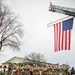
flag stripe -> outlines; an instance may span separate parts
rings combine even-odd
[[[57,44],[57,52],[58,50],[58,22],[56,25],[56,32],[57,38],[56,36]]]
[[[63,50],[65,50],[65,30],[63,33]]]
[[[55,25],[56,33],[56,38],[55,36],[56,40],[56,52],[57,50],[57,45],[58,33],[58,24]]]
[[[55,44],[56,46],[55,41],[56,43],[55,38],[55,24],[54,26],[54,52],[56,49],[56,47]]]
[[[58,34],[59,32],[58,41],[58,50],[60,50],[60,40],[61,28],[61,21],[59,24],[59,28],[57,29],[59,29]]]
[[[68,30],[68,50],[70,50],[70,46],[71,34],[71,30]]]
[[[65,31],[65,51],[67,48],[67,31]]]
[[[57,49],[56,48],[56,40],[55,42],[56,38],[56,30],[55,26],[57,25],[54,25],[54,49],[55,53]]]

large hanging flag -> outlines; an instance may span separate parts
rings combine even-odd
[[[73,18],[71,18],[69,19],[64,21],[54,24],[54,51],[56,52],[62,50],[70,50],[70,46],[71,34],[71,30],[73,26]]]

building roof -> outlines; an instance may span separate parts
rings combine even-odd
[[[15,56],[15,57],[12,58],[1,64],[11,63],[11,64],[15,63],[20,64],[18,63],[23,64],[28,64],[26,63],[30,64],[34,64],[34,61],[29,59],[24,58]],[[35,60],[36,65],[38,63],[51,64],[51,63],[42,62],[36,61]]]
[[[22,63],[26,61],[27,59],[20,57],[14,56],[16,57],[14,57],[10,59],[3,63]]]

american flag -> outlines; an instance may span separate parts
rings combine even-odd
[[[71,19],[68,19],[64,21],[54,24],[54,51],[56,52],[62,50],[70,50],[70,46],[71,34],[71,30],[73,26],[73,18],[69,18]]]

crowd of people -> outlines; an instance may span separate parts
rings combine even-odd
[[[59,75],[67,75],[65,71],[65,74],[62,74],[62,72],[58,71],[59,69],[60,71],[59,67],[57,71],[56,73],[55,70],[54,67],[50,65],[46,65],[40,66],[33,64],[35,65],[24,65],[26,66],[14,64],[13,65],[8,67],[8,73],[10,73],[12,75],[58,75],[56,74],[57,72],[58,74]]]
[[[48,67],[44,65],[45,66],[41,66],[33,65],[34,66],[30,65],[25,65],[27,66],[20,65],[19,68],[16,64],[12,65],[14,66],[8,67],[8,72],[12,73],[10,74],[13,75],[42,75],[43,71],[47,71]]]

